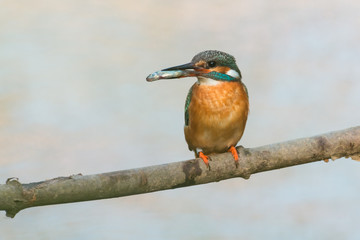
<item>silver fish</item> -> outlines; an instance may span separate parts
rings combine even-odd
[[[158,71],[153,73],[149,75],[146,79],[149,82],[156,81],[162,79],[169,79],[185,77],[193,76],[193,74],[194,72],[190,70],[173,70],[169,71]]]

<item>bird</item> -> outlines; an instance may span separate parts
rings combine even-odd
[[[201,158],[209,169],[209,156],[216,153],[223,153],[229,151],[233,156],[236,167],[238,167],[239,157],[238,153],[235,147],[243,135],[245,128],[249,112],[249,97],[247,88],[242,81],[242,76],[235,59],[232,55],[218,50],[206,50],[195,55],[190,62],[185,64],[167,68],[149,75],[146,80],[150,82],[162,79],[169,79],[189,77],[196,77],[197,81],[191,87],[187,95],[185,103],[185,116],[184,135],[190,151],[194,151],[196,158]]]

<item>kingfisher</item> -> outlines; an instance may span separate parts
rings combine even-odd
[[[190,63],[167,68],[149,75],[146,79],[150,82],[162,79],[171,79],[189,77],[197,77],[197,81],[191,87],[187,95],[185,103],[185,124],[184,129],[185,139],[188,145],[189,150],[194,152],[196,158],[200,157],[209,169],[209,155],[216,153],[222,153],[228,151],[232,154],[237,168],[239,158],[238,153],[235,147],[243,135],[246,124],[249,111],[249,100],[247,88],[242,81],[241,73],[233,56],[224,52],[215,50],[208,50],[199,53],[193,57]]]

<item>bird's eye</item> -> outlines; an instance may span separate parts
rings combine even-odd
[[[212,68],[216,66],[216,62],[214,61],[209,61],[208,64],[209,67]]]

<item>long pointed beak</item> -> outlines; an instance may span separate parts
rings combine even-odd
[[[162,79],[169,79],[180,78],[196,76],[199,74],[195,70],[200,68],[196,67],[193,63],[189,63],[181,65],[172,67],[164,69],[160,71],[155,72],[149,75],[146,79],[146,80],[150,82],[155,81]]]
[[[198,67],[197,67],[192,63],[188,63],[186,64],[180,65],[164,69],[161,71],[166,71],[181,70],[194,69],[198,69]]]

